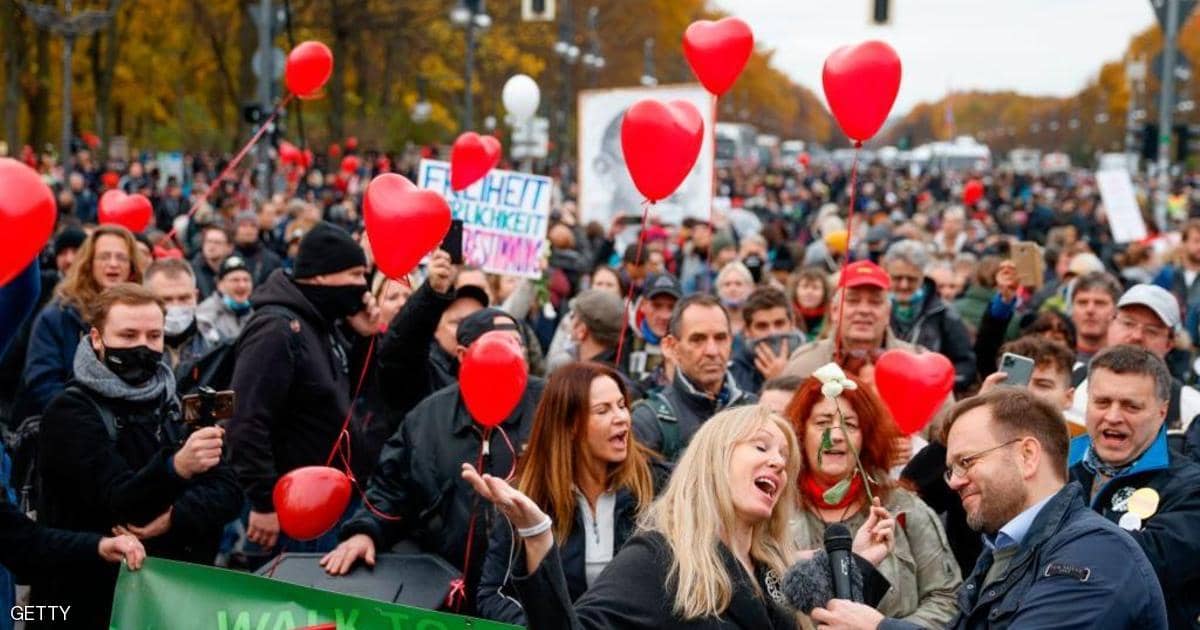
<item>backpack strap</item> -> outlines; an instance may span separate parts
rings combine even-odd
[[[654,411],[657,423],[662,437],[661,454],[669,461],[675,461],[681,449],[681,441],[677,417],[671,404],[660,392],[655,392],[639,403],[648,406]]]
[[[64,390],[71,393],[77,397],[86,400],[97,412],[100,417],[110,439],[114,441],[117,439],[118,429],[115,417],[111,410],[102,405],[77,386],[71,385]]]

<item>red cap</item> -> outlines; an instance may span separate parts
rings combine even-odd
[[[839,288],[850,288],[864,286],[872,286],[886,291],[890,289],[890,277],[881,267],[870,261],[859,261],[848,264],[841,274],[838,284]]]

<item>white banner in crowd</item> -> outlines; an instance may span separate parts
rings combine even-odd
[[[481,180],[457,193],[452,191],[450,181],[450,162],[423,159],[419,166],[417,187],[437,191],[445,197],[450,206],[453,219],[463,221],[463,256],[465,264],[481,268],[486,272],[540,279],[542,273],[540,262],[547,234],[553,185],[551,178],[532,174],[494,169]]]
[[[1114,242],[1121,243],[1139,241],[1145,238],[1148,234],[1144,219],[1137,201],[1133,185],[1128,171],[1124,169],[1113,169],[1096,172],[1096,179]]]
[[[620,130],[624,112],[636,102],[650,97],[661,101],[680,100],[691,102],[700,111],[704,121],[705,137],[696,165],[675,194],[655,205],[650,212],[667,223],[678,224],[687,216],[708,220],[712,196],[713,162],[712,128],[713,122],[713,97],[699,85],[644,87],[580,91],[578,108],[579,209],[583,223],[595,221],[607,226],[618,212],[640,216],[644,197],[637,190],[626,167],[621,147]]]

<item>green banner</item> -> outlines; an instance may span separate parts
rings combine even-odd
[[[136,572],[122,569],[116,588],[110,629],[118,630],[291,630],[335,622],[337,630],[508,630],[517,626],[404,606],[304,587],[240,572],[147,557],[144,567]]]

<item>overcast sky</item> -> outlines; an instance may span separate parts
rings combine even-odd
[[[1157,22],[1149,0],[891,0],[891,24],[877,27],[869,23],[872,0],[713,0],[718,7],[749,22],[758,44],[775,50],[774,65],[822,97],[821,70],[825,57],[838,46],[879,38],[896,48],[903,65],[902,82],[893,115],[901,115],[919,102],[939,99],[950,89],[1017,90],[1026,94],[1064,96],[1075,92],[1096,76],[1102,63],[1120,58],[1133,35]]]

